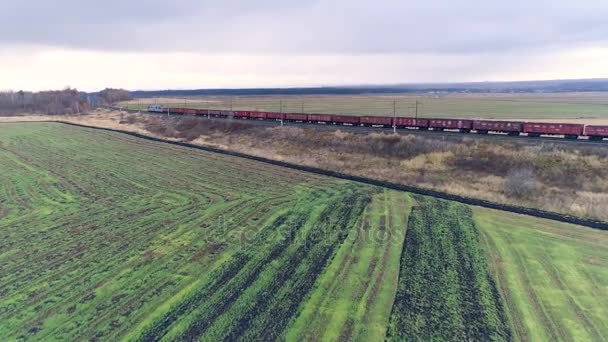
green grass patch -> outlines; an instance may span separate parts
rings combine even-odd
[[[551,221],[485,209],[475,208],[475,220],[482,233],[485,248],[496,282],[505,301],[515,340],[550,341],[602,341],[608,339],[608,236],[608,232]]]

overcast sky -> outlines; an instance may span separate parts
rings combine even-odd
[[[70,86],[89,91],[109,86],[136,89],[303,86],[392,83],[521,80],[608,77],[608,0],[512,0],[508,1],[440,0],[415,1],[411,0],[178,0],[171,1],[117,0],[92,1],[83,0],[0,0],[0,89],[46,89]]]

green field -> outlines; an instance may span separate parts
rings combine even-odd
[[[324,340],[445,339],[546,340],[605,340],[608,335],[606,319],[608,304],[608,232],[461,205],[301,172],[247,160],[132,137],[121,134],[54,123],[0,124],[0,340],[208,340]]]
[[[510,214],[491,210],[475,209],[475,220],[483,234],[482,239],[500,291],[506,303],[515,338],[519,340],[542,341],[605,341],[608,337],[608,257],[608,233],[545,220]]]
[[[419,101],[419,117],[476,118],[502,119],[506,118],[519,119],[608,119],[608,93],[557,93],[535,94],[452,94],[400,95],[365,95],[341,96],[337,95],[317,96],[218,96],[175,98],[138,99],[121,104],[130,109],[144,109],[150,104],[160,104],[165,106],[199,108],[246,110],[255,110],[293,112],[365,115],[393,115],[394,109],[397,116],[415,116],[415,102]]]

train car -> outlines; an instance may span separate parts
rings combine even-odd
[[[462,132],[469,132],[473,127],[473,120],[451,119],[429,119],[429,128],[433,128],[433,130],[438,130],[440,131],[446,129],[457,129]]]
[[[395,125],[399,128],[417,128],[421,130],[425,130],[429,128],[429,120],[427,119],[420,119],[404,117],[399,117],[395,118]]]
[[[332,123],[339,125],[349,124],[352,125],[360,125],[360,117],[356,116],[342,115],[332,115]]]
[[[233,115],[235,118],[246,119],[250,118],[250,116],[249,112],[245,111],[233,111]]]
[[[208,114],[213,117],[227,117],[230,115],[230,111],[224,110],[208,110]]]
[[[479,120],[475,120],[473,123],[473,129],[477,131],[477,133],[482,134],[486,134],[489,132],[494,132],[507,133],[514,136],[520,134],[523,130],[523,122],[505,121]]]
[[[186,110],[187,109],[183,108],[170,107],[165,109],[165,112],[169,114],[186,114]]]
[[[284,115],[284,119],[285,121],[298,122],[306,122],[307,120],[308,119],[306,114],[286,113]]]
[[[586,137],[588,135],[591,140],[601,140],[605,138],[608,138],[608,126],[588,125],[586,125],[584,130]]]
[[[361,125],[366,126],[378,126],[389,127],[393,125],[393,118],[391,117],[379,116],[362,116],[361,118],[360,116],[360,121]]]
[[[562,135],[569,139],[575,139],[579,136],[583,135],[584,129],[584,125],[580,124],[552,123],[529,122],[523,124],[523,132],[527,133],[530,137],[538,137],[542,135]]]
[[[168,108],[167,111],[171,114],[179,114],[181,115],[186,114],[186,109],[184,108]]]
[[[195,111],[195,115],[204,116],[208,115],[208,109],[196,109]]]
[[[284,116],[284,114],[283,113],[275,112],[266,112],[266,119],[271,120],[281,120]]]
[[[266,119],[267,117],[267,113],[265,112],[251,111],[253,112],[249,112],[249,117],[252,119]]]
[[[332,116],[327,114],[308,114],[307,117],[307,121],[310,123],[331,123],[332,121]]]

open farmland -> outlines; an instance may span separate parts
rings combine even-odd
[[[52,123],[13,123],[0,125],[0,340],[294,340],[358,340],[375,341],[405,337],[424,340],[430,336],[451,340],[490,337],[500,340],[606,339],[605,321],[608,293],[608,232],[482,209],[334,179],[243,159],[131,137],[123,134]]]
[[[159,104],[171,107],[178,107],[272,111],[318,113],[364,115],[393,115],[393,102],[397,116],[415,116],[414,103],[419,100],[419,117],[467,118],[550,120],[582,120],[586,122],[602,123],[608,121],[608,93],[592,93],[500,94],[465,94],[461,93],[406,95],[402,94],[388,95],[375,95],[277,96],[214,96],[175,98],[145,98],[132,100],[121,104],[131,109],[144,109],[150,104]]]

